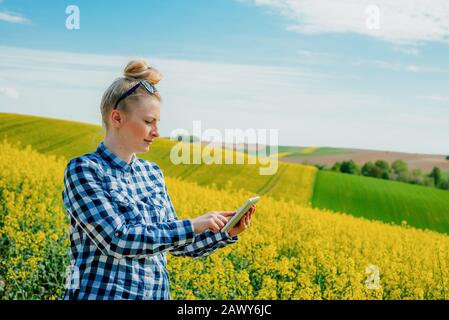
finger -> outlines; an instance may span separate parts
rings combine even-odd
[[[218,217],[217,215],[217,219],[218,219],[224,223],[224,224],[228,224],[227,223],[229,220],[229,218],[219,215]]]
[[[230,218],[222,216],[217,216],[217,220],[221,223],[223,224],[223,226],[227,224]]]
[[[222,211],[224,212],[220,212],[218,213],[222,216],[224,216],[226,217],[234,215],[236,212],[237,211]]]
[[[243,228],[244,230],[246,227],[246,216],[244,216],[241,220],[241,225]]]
[[[221,228],[214,222],[212,222],[210,226],[210,230],[215,233],[219,231]]]
[[[241,219],[240,224],[241,228],[244,229],[246,228],[246,215]]]
[[[224,225],[221,221],[221,220],[216,219],[215,221],[214,219],[213,225],[217,227],[219,231]]]
[[[227,221],[227,219],[225,217],[221,216],[217,216],[215,220],[215,222],[220,228],[220,229],[226,225]]]

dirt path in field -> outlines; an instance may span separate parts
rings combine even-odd
[[[375,151],[354,149],[347,153],[336,154],[332,155],[312,156],[288,157],[278,159],[283,162],[298,163],[319,164],[328,166],[329,167],[338,161],[352,160],[359,165],[362,165],[368,161],[374,162],[380,159],[388,161],[390,164],[396,160],[402,160],[407,162],[410,170],[416,169],[420,169],[424,172],[430,172],[434,166],[438,167],[443,171],[449,171],[449,160],[445,159],[446,155],[437,155],[419,154],[384,151]]]
[[[287,169],[289,165],[286,165],[282,167],[281,168],[276,175],[272,176],[268,181],[258,192],[259,195],[264,195],[270,192],[276,185],[280,179]]]

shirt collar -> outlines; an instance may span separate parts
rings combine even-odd
[[[131,161],[129,164],[125,161],[123,160],[115,154],[109,149],[105,146],[104,141],[102,141],[98,146],[96,152],[107,162],[112,166],[117,167],[127,172],[130,172],[134,168],[136,161],[137,157],[135,153],[133,153]]]

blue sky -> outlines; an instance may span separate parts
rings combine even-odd
[[[100,124],[99,101],[105,88],[118,76],[129,58],[144,57],[165,75],[160,87],[165,101],[161,125],[162,134],[167,135],[176,128],[191,130],[193,120],[201,120],[205,128],[279,128],[279,143],[292,145],[352,147],[399,151],[446,154],[449,148],[447,122],[449,118],[449,44],[449,5],[444,0],[410,2],[406,0],[391,1],[311,0],[214,0],[122,1],[0,1],[0,111],[41,115]],[[65,26],[67,5],[77,5],[80,11],[80,30],[68,30]],[[372,12],[366,12],[367,7],[374,4],[379,11],[378,29],[369,29],[365,23]]]

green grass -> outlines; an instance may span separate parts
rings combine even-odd
[[[449,192],[433,188],[413,185],[392,181],[385,181],[380,179],[342,174],[326,171],[319,171],[316,176],[312,202],[313,207],[330,209],[334,211],[343,212],[362,217],[400,224],[405,220],[409,225],[419,228],[426,228],[449,234]]]
[[[44,154],[52,154],[70,159],[82,154],[95,150],[97,144],[102,138],[102,132],[101,127],[84,123],[47,118],[34,116],[0,113],[0,139],[6,139],[11,142],[15,143],[19,143],[23,146],[30,145],[36,150]]]

